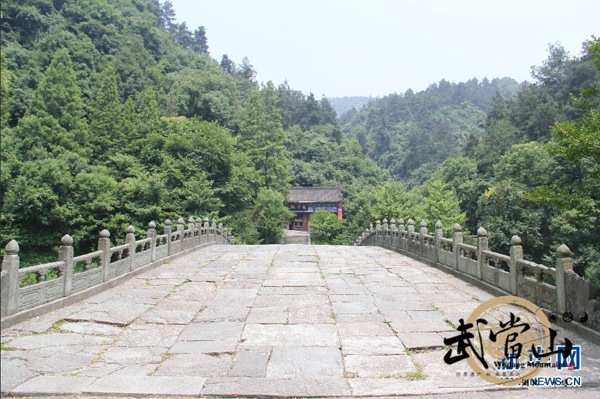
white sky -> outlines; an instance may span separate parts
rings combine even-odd
[[[206,28],[210,54],[219,61],[224,53],[238,64],[246,55],[258,73],[258,82],[271,80],[277,85],[287,80],[291,87],[316,96],[336,97],[358,95],[383,96],[394,92],[402,93],[411,88],[417,92],[442,79],[457,83],[475,77],[479,79],[509,76],[519,81],[530,80],[530,65],[540,65],[547,57],[548,43],[560,42],[572,55],[579,55],[582,43],[593,35],[600,36],[600,0],[324,0],[172,0],[179,22],[185,21],[192,31],[202,24]]]

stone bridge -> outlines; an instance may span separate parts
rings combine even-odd
[[[15,395],[138,396],[145,395],[190,396],[363,397],[418,395],[438,395],[445,398],[524,398],[546,396],[591,398],[600,395],[600,347],[576,332],[556,326],[559,341],[567,337],[582,348],[581,371],[544,369],[540,376],[581,376],[583,388],[500,387],[473,376],[465,360],[448,366],[443,359],[449,348],[444,346],[443,338],[456,335],[455,326],[493,294],[440,269],[379,246],[321,246],[301,245],[241,246],[222,245],[227,235],[213,225],[190,222],[188,230],[179,222],[179,235],[172,241],[170,229],[159,259],[156,244],[163,239],[150,229],[148,246],[130,236],[125,248],[98,245],[99,266],[68,254],[70,242],[64,239],[59,262],[34,269],[38,276],[55,267],[64,273],[53,280],[38,279],[36,286],[60,285],[61,295],[46,304],[39,302],[45,313],[38,314],[13,301],[12,321],[2,327],[2,394]],[[96,279],[103,289],[80,288],[64,272],[66,264],[88,264],[73,276],[98,269]],[[3,267],[3,307],[11,270],[19,247],[8,248]],[[23,312],[36,316],[23,321],[14,318]],[[119,279],[117,268],[125,270],[118,285],[108,283]],[[17,287],[23,301],[28,287]],[[142,255],[152,267],[139,266]],[[182,256],[168,257],[177,248]],[[377,233],[374,228],[372,238],[377,241]],[[65,288],[73,292],[63,297]]]

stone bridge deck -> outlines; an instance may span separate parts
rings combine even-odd
[[[287,246],[213,246],[180,258],[86,300],[7,329],[2,334],[2,393],[18,395],[83,395],[260,396],[336,396],[343,397],[446,394],[460,392],[456,397],[490,398],[547,396],[550,390],[538,388],[502,390],[474,376],[465,361],[450,366],[443,363],[443,337],[455,334],[451,325],[464,318],[491,295],[467,283],[404,256],[377,247]],[[587,388],[551,390],[554,397],[598,397],[600,382],[600,348],[571,332],[560,332],[582,347],[583,367],[578,373]]]

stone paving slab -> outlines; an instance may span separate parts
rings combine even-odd
[[[101,397],[150,396],[174,396],[369,397],[406,396],[428,398],[472,398],[537,397],[541,389],[504,390],[477,377],[465,377],[471,370],[465,362],[448,365],[442,360],[448,349],[442,339],[456,334],[452,327],[492,295],[439,270],[385,249],[373,247],[273,245],[265,246],[214,246],[189,254],[88,299],[35,318],[2,331],[1,390],[3,395],[69,395]],[[570,332],[559,329],[558,341],[567,337],[582,347],[583,369],[577,372],[587,387],[600,386],[600,347]],[[598,388],[543,390],[563,399],[569,391],[582,398],[598,396]],[[540,375],[565,376],[564,372],[545,370]]]
[[[109,395],[137,394],[135,395],[175,395],[198,396],[203,388],[206,379],[201,377],[193,377],[189,376],[181,377],[157,376],[149,376],[132,378],[125,376],[110,376],[98,379],[90,385],[84,388],[84,393]]]

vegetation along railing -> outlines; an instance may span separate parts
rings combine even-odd
[[[409,218],[406,228],[403,219],[397,221],[384,219],[383,224],[378,220],[375,226],[371,225],[356,241],[356,245],[375,245],[396,251],[426,263],[451,272],[468,280],[495,289],[498,293],[509,294],[522,297],[551,312],[555,312],[560,320],[566,314],[567,321],[571,314],[577,327],[583,330],[590,328],[596,332],[600,331],[600,303],[597,298],[598,294],[593,284],[585,280],[574,272],[570,249],[564,244],[557,248],[555,267],[549,267],[524,260],[520,237],[514,235],[511,240],[510,254],[506,255],[489,251],[487,233],[483,227],[477,231],[477,246],[468,245],[463,242],[462,227],[456,223],[453,227],[453,239],[443,238],[442,223],[438,221],[435,226],[435,235],[428,235],[427,222],[421,221],[419,232],[415,231],[414,221]]]
[[[217,227],[216,220],[202,219],[189,217],[187,229],[181,217],[174,231],[170,220],[165,221],[164,234],[158,236],[155,223],[150,221],[146,239],[136,239],[134,226],[128,226],[124,244],[111,248],[110,233],[106,230],[101,231],[97,251],[79,256],[74,256],[73,239],[69,234],[62,237],[58,257],[58,261],[19,269],[19,245],[14,239],[5,246],[6,253],[2,261],[1,284],[1,305],[2,329],[27,319],[95,294],[118,284],[126,279],[160,264],[167,260],[204,246],[215,244],[234,244],[234,239],[220,223]]]

